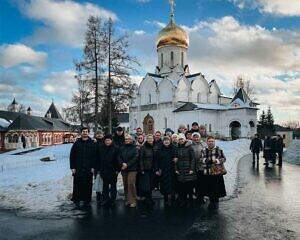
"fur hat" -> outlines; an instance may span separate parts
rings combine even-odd
[[[178,139],[182,139],[186,140],[186,138],[184,134],[183,133],[179,133],[181,134],[178,134]]]

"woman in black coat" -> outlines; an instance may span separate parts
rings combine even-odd
[[[175,171],[175,164],[174,160],[175,154],[175,149],[171,143],[170,137],[166,136],[163,139],[163,144],[159,150],[158,151],[156,157],[156,175],[160,176],[160,191],[164,197],[165,204],[168,205],[174,200],[175,196],[175,184],[176,180]]]
[[[146,136],[146,141],[142,147],[141,146],[139,157],[139,173],[138,177],[139,187],[138,185],[139,190],[139,194],[143,197],[145,197],[146,203],[154,204],[152,203],[154,203],[152,199],[153,181],[154,175],[154,150],[153,148],[154,138],[152,134],[150,134]]]

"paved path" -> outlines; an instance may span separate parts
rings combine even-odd
[[[0,211],[0,239],[37,239],[41,240],[48,239],[70,239],[74,240],[81,239],[219,239],[240,239],[244,240],[251,239],[300,239],[300,166],[284,163],[282,170],[277,167],[267,169],[260,163],[259,169],[253,168],[250,156],[246,156],[239,162],[239,186],[235,197],[229,200],[221,202],[219,211],[209,211],[206,206],[190,206],[185,209],[164,209],[162,201],[157,200],[153,211],[146,211],[125,209],[119,201],[115,209],[105,209],[99,208],[93,203],[91,210],[75,218],[53,219],[42,219],[20,216],[14,212]]]

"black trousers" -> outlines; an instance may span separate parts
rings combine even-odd
[[[84,177],[78,176],[75,175],[73,179],[73,188],[72,201],[76,202],[74,203],[82,201],[89,202],[91,201],[92,190],[93,176]]]
[[[253,158],[253,162],[255,162],[255,157],[256,155],[256,159],[259,160],[259,152],[252,152]]]
[[[114,202],[116,198],[117,194],[117,188],[116,186],[117,182],[117,178],[112,178],[114,179],[103,179],[103,189],[102,194],[104,203],[105,202]]]
[[[282,164],[282,156],[283,152],[282,151],[278,151],[280,152],[277,152],[278,156],[278,165],[281,166]]]

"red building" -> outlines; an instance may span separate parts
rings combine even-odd
[[[32,111],[30,107],[27,110],[27,114],[18,112],[18,104],[15,98],[8,109],[12,111],[0,111],[0,151],[2,151],[20,148],[23,146],[23,142],[25,141],[27,147],[49,146],[50,145],[61,144],[65,142],[72,142],[76,138],[77,134],[76,132],[72,130],[72,126],[63,120],[53,102],[50,106],[44,117],[32,116]]]

